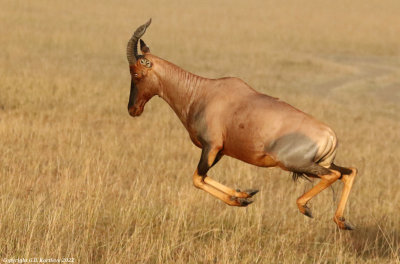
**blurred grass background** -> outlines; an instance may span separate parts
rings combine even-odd
[[[165,1],[48,1],[0,0],[0,258],[29,257],[53,258],[74,257],[77,263],[399,263],[400,245],[400,152],[399,148],[400,134],[400,2],[396,1],[271,1],[211,1],[191,2],[175,0]],[[191,178],[200,157],[200,150],[193,146],[184,128],[166,103],[157,98],[150,100],[142,117],[131,119],[126,110],[130,86],[130,77],[125,53],[126,43],[135,29],[150,17],[154,20],[144,38],[153,53],[199,75],[211,78],[239,76],[257,90],[280,98],[309,113],[333,127],[341,140],[336,163],[359,168],[359,174],[350,196],[345,216],[358,228],[353,232],[338,231],[332,219],[342,185],[337,183],[311,201],[315,219],[309,219],[300,214],[295,203],[296,198],[313,185],[307,182],[293,183],[288,173],[275,169],[258,168],[226,157],[208,174],[234,188],[259,188],[255,203],[246,208],[231,208],[193,187]]]

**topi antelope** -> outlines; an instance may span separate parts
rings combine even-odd
[[[294,177],[307,177],[320,178],[320,182],[296,200],[301,213],[312,218],[311,210],[306,206],[309,200],[339,179],[344,183],[340,201],[333,219],[340,229],[353,229],[343,216],[345,206],[357,172],[356,168],[347,168],[338,166],[333,163],[336,154],[337,140],[335,133],[326,125],[307,114],[276,98],[257,92],[240,79],[236,78],[207,79],[185,71],[171,63],[151,54],[149,48],[141,39],[152,19],[137,29],[127,44],[127,55],[131,76],[131,87],[128,108],[129,114],[134,117],[141,115],[147,102],[155,95],[162,97],[172,108],[187,130],[193,143],[202,149],[201,157],[193,178],[194,186],[203,190],[231,206],[247,206],[253,201],[249,199],[259,191],[255,190],[242,191],[232,189],[207,176],[208,170],[226,155],[257,166],[266,167],[279,167],[284,170],[293,172]],[[138,55],[137,47],[139,38],[142,55]]]

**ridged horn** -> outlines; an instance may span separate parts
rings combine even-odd
[[[127,57],[129,64],[130,65],[131,65],[135,64],[137,59],[138,59],[137,44],[139,39],[143,36],[146,31],[147,27],[151,24],[151,17],[147,22],[136,29],[136,30],[129,41],[128,40],[127,49]]]

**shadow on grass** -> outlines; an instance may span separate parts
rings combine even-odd
[[[384,228],[378,225],[370,225],[366,226],[358,227],[356,230],[349,232],[349,238],[352,248],[356,251],[357,256],[365,258],[386,258],[394,260],[399,261],[400,255],[400,234],[399,230],[394,229]]]

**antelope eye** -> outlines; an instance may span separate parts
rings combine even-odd
[[[144,59],[140,59],[140,63],[143,65],[146,65],[146,61]]]
[[[150,68],[151,66],[151,62],[147,60],[146,63],[146,67]]]

